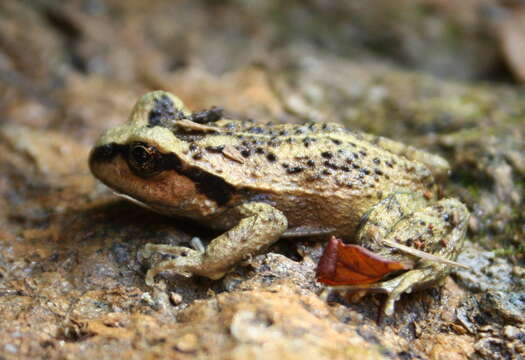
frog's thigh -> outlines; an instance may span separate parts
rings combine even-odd
[[[361,218],[357,236],[356,243],[365,246],[374,248],[370,244],[380,244],[380,240],[393,230],[394,226],[402,219],[410,215],[425,206],[427,203],[421,196],[417,196],[410,192],[403,192],[399,191],[390,195],[375,205]]]
[[[171,270],[179,274],[188,275],[196,274],[214,279],[220,278],[236,264],[245,258],[254,254],[278,240],[280,236],[287,228],[287,219],[281,211],[265,203],[246,203],[233,209],[223,215],[232,217],[241,218],[240,222],[228,231],[212,240],[205,250],[201,252],[184,247],[147,244],[145,250],[147,256],[156,251],[177,256],[173,259],[161,262],[150,269],[146,276],[146,283],[151,286],[155,275],[164,270]]]
[[[398,221],[384,239],[408,246],[415,246],[419,244],[421,250],[437,256],[451,260],[455,260],[463,245],[469,214],[464,204],[455,199],[444,199],[420,209]],[[347,286],[342,288],[349,290],[365,289],[372,292],[384,292],[389,294],[384,310],[387,315],[392,314],[395,302],[403,292],[409,292],[414,288],[420,288],[430,286],[445,277],[450,272],[450,266],[430,260],[422,259],[406,254],[406,258],[413,258],[415,262],[415,269],[405,272],[390,280],[369,285],[359,286]],[[392,257],[400,253],[396,250],[384,245],[378,252],[383,256]],[[376,239],[376,246],[380,243],[380,239]]]
[[[455,260],[462,247],[467,227],[469,213],[465,205],[455,199],[443,199],[427,206],[419,209],[398,221],[391,230],[384,238],[390,242],[405,245],[409,247],[413,247],[418,250],[451,260]],[[398,253],[395,248],[390,250],[382,250],[383,255]],[[435,264],[435,262],[429,262],[420,260],[417,267],[422,267],[423,264]]]

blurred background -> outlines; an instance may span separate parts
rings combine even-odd
[[[126,110],[136,95],[150,89],[169,89],[196,103],[225,102],[223,92],[237,97],[248,96],[245,89],[238,88],[243,76],[235,76],[244,70],[258,66],[273,67],[278,71],[292,71],[287,67],[320,67],[319,72],[338,66],[345,61],[357,64],[376,65],[431,74],[440,79],[517,85],[525,81],[525,7],[521,0],[452,0],[368,1],[259,1],[255,0],[203,1],[78,0],[65,2],[48,0],[21,1],[5,0],[0,5],[0,110],[4,119],[42,128],[65,128],[80,133],[89,132],[93,121],[104,123],[104,127],[120,121],[119,105]],[[351,79],[346,79],[345,85],[352,87]]]
[[[284,0],[124,0],[1,0],[0,5],[0,317],[0,359],[130,358],[305,359],[410,359],[525,358],[525,90],[525,0],[370,0],[366,1]],[[191,229],[118,200],[91,177],[85,159],[100,132],[125,121],[138,96],[159,88],[175,93],[193,110],[222,105],[229,112],[264,122],[336,121],[352,128],[386,136],[441,155],[451,163],[451,177],[443,186],[445,195],[460,198],[471,210],[467,245],[459,260],[473,269],[455,271],[442,287],[403,297],[394,316],[379,327],[375,322],[380,296],[355,304],[341,297],[328,304],[319,299],[313,273],[322,246],[303,243],[292,245],[280,244],[219,282],[176,278],[164,292],[145,288],[143,278],[147,266],[139,255],[145,242],[188,243],[192,236],[212,237],[203,229]]]

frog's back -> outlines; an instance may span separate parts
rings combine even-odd
[[[308,223],[313,227],[322,227],[332,221],[331,227],[339,229],[344,222],[348,228],[343,233],[352,232],[360,218],[371,206],[395,191],[400,190],[433,194],[435,185],[431,172],[422,164],[397,155],[373,143],[374,137],[347,130],[338,124],[326,123],[265,125],[229,120],[221,120],[207,125],[221,130],[204,134],[182,132],[174,134],[180,139],[189,143],[186,159],[191,165],[216,176],[232,186],[237,195],[231,197],[233,202],[254,199],[266,201],[283,211],[287,216],[292,227]]]
[[[202,136],[179,133],[175,135],[181,139],[190,142],[188,157],[194,166],[219,176],[234,187],[258,193],[274,193],[301,196],[315,195],[328,198],[332,196],[347,199],[358,197],[363,198],[381,198],[386,194],[397,188],[418,191],[425,191],[433,189],[434,182],[431,172],[422,164],[397,155],[373,143],[358,132],[349,131],[335,123],[312,123],[303,125],[287,124],[274,125],[270,124],[261,125],[231,120],[221,120],[211,125],[222,130]]]

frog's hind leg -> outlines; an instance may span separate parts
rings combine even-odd
[[[440,270],[435,268],[427,268],[410,270],[399,275],[392,279],[373,284],[356,285],[346,286],[336,286],[332,288],[335,290],[353,292],[365,290],[368,293],[387,293],[387,298],[383,306],[383,311],[385,315],[389,316],[393,315],[395,302],[398,300],[403,293],[410,293],[415,287],[420,288],[419,284],[436,283],[436,279],[435,272]],[[447,273],[441,272],[443,275],[441,278],[445,277]],[[444,269],[445,265],[439,265]]]
[[[422,196],[406,191],[399,191],[390,195],[372,207],[368,212],[364,214],[360,221],[357,231],[357,239],[356,243],[375,250],[371,245],[378,244],[380,248],[382,245],[379,241],[388,235],[400,220],[412,214],[429,203]]]
[[[372,251],[389,258],[406,258],[407,254],[413,255],[417,261],[421,257],[415,254],[419,251],[452,260],[456,258],[463,245],[469,214],[466,206],[456,199],[450,198],[440,200],[429,204],[421,195],[399,192],[388,197],[377,204],[367,213],[363,217],[358,230],[356,243],[365,247]],[[416,249],[415,252],[405,251],[406,247]],[[401,244],[397,247],[391,244]]]
[[[389,294],[383,311],[388,315],[393,313],[395,302],[403,292],[409,292],[413,289],[431,286],[447,276],[454,261],[463,245],[469,214],[465,206],[456,199],[444,199],[422,208],[417,209],[410,205],[408,193],[395,194],[391,199],[380,203],[370,211],[358,234],[358,243],[389,260],[406,262],[408,260],[412,262],[412,270],[402,273],[391,279],[379,283],[347,286],[337,286],[336,289],[353,290],[366,290],[372,292],[383,292]]]
[[[218,279],[222,277],[236,264],[246,258],[255,254],[278,240],[280,236],[287,228],[287,220],[283,213],[270,205],[263,203],[247,203],[238,206],[221,215],[230,221],[234,219],[239,219],[238,223],[229,230],[211,241],[204,251],[194,250],[186,247],[165,245],[146,244],[144,251],[144,257],[150,257],[153,253],[158,252],[172,257],[153,266],[146,275],[146,285],[153,285],[155,275],[167,269],[185,276],[190,276],[194,274],[203,276],[213,279]]]

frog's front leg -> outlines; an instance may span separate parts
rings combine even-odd
[[[155,275],[166,270],[171,270],[181,275],[190,276],[194,274],[203,276],[213,279],[218,279],[224,276],[234,265],[274,243],[287,228],[287,219],[281,211],[265,203],[245,203],[226,212],[220,216],[240,219],[237,225],[228,231],[212,240],[204,252],[185,247],[164,245],[146,244],[144,251],[144,256],[149,257],[156,252],[174,256],[173,259],[163,261],[155,265],[146,273],[146,284],[152,286],[154,282]]]
[[[340,290],[365,290],[369,292],[383,292],[389,294],[384,309],[385,314],[390,315],[394,312],[394,304],[399,298],[402,293],[433,285],[448,275],[451,267],[442,261],[455,260],[463,245],[469,214],[465,206],[456,199],[444,199],[424,207],[417,207],[427,201],[413,194],[399,193],[390,196],[372,208],[365,216],[357,236],[359,244],[367,248],[385,259],[411,264],[412,269],[400,274],[393,278],[378,283],[346,286],[334,286]],[[401,243],[401,248],[395,245]],[[416,249],[411,253],[410,249]]]

